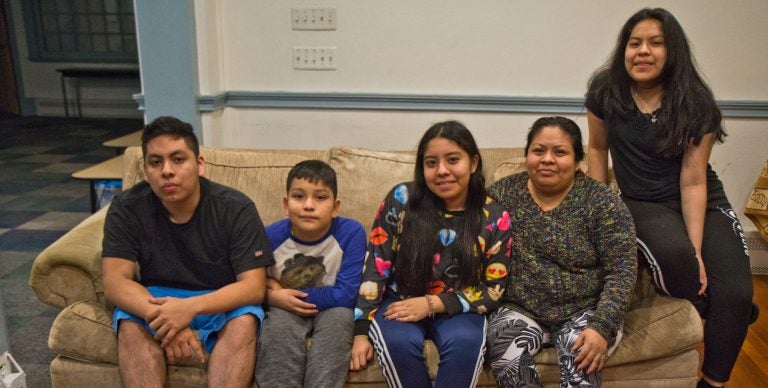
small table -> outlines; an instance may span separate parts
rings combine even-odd
[[[130,146],[136,146],[141,145],[141,137],[143,132],[144,131],[140,130],[117,138],[116,138],[103,142],[103,146],[110,148],[114,148],[117,154],[122,154],[125,149]]]
[[[105,161],[76,172],[71,175],[73,178],[81,180],[88,180],[90,184],[90,200],[92,213],[97,212],[97,195],[95,186],[95,182],[101,180],[117,180],[122,179],[123,161],[123,155],[120,155]]]
[[[64,101],[65,113],[69,118],[69,112],[68,97],[66,85],[66,78],[72,78],[74,82],[75,94],[75,100],[77,111],[77,117],[82,117],[80,98],[79,79],[84,78],[109,79],[139,79],[139,67],[104,68],[86,67],[66,67],[57,69],[61,74],[61,84]]]

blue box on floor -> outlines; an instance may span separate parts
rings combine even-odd
[[[122,180],[100,180],[94,182],[94,187],[96,194],[96,201],[97,209],[101,209],[110,203],[114,197],[122,191]]]

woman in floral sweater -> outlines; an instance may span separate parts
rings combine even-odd
[[[474,139],[468,129],[457,121],[434,124],[423,136],[418,147],[414,182],[398,184],[390,191],[379,208],[369,239],[367,257],[355,314],[356,328],[350,368],[354,370],[364,369],[376,350],[389,387],[432,387],[423,356],[424,338],[432,339],[439,351],[441,363],[434,386],[470,387],[475,385],[483,363],[486,321],[483,314],[496,309],[507,278],[511,245],[508,214],[486,195],[481,157]]]
[[[536,120],[528,135],[525,150],[527,172],[506,177],[496,182],[490,189],[490,195],[509,211],[511,219],[513,246],[510,272],[514,275],[508,286],[500,307],[489,319],[488,336],[488,356],[492,370],[501,387],[540,386],[539,378],[532,358],[544,344],[551,343],[557,349],[561,372],[561,387],[600,386],[598,372],[619,341],[624,317],[636,279],[636,252],[634,227],[630,213],[619,197],[606,186],[585,176],[577,167],[584,155],[579,127],[571,120],[561,117],[547,117]]]

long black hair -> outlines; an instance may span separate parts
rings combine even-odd
[[[470,131],[462,124],[456,121],[446,121],[434,125],[425,132],[418,145],[414,176],[414,186],[407,203],[398,252],[395,259],[393,275],[401,294],[413,296],[425,294],[427,283],[432,279],[433,263],[433,255],[439,251],[437,237],[444,224],[445,203],[428,188],[424,175],[424,155],[429,142],[436,138],[444,138],[455,143],[468,154],[471,163],[474,159],[478,163],[475,170],[470,176],[463,217],[460,217],[453,254],[459,257],[458,287],[466,287],[477,283],[485,263],[485,258],[477,238],[482,228],[482,214],[487,194],[485,188],[482,160],[477,145]]]
[[[615,114],[625,118],[637,113],[631,92],[632,81],[626,69],[624,53],[633,28],[641,21],[651,19],[661,23],[666,51],[666,62],[659,77],[663,92],[660,111],[656,124],[657,131],[656,138],[658,152],[666,156],[681,155],[691,143],[698,145],[705,134],[711,132],[717,142],[722,143],[726,134],[721,124],[722,117],[711,90],[699,74],[688,40],[682,27],[673,15],[663,8],[644,8],[633,15],[623,26],[612,54],[608,61],[592,75],[588,83],[588,98],[592,97],[602,105],[606,117]]]

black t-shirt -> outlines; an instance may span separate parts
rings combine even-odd
[[[605,123],[610,154],[616,179],[622,194],[630,199],[656,202],[680,200],[680,177],[683,154],[667,157],[657,151],[656,136],[657,129],[651,114],[644,114],[635,107],[632,113],[625,118],[617,114],[607,116],[598,100],[593,93],[588,93],[585,104],[588,109]],[[707,170],[708,192],[722,191],[722,185],[708,163]]]
[[[108,212],[104,228],[103,257],[113,257],[137,261],[140,269],[140,283],[145,286],[162,286],[193,290],[206,290],[217,289],[236,281],[236,275],[245,271],[274,264],[271,248],[255,205],[248,197],[237,190],[200,178],[201,198],[195,213],[189,221],[183,224],[173,224],[165,207],[146,182],[142,182],[114,199]]]

